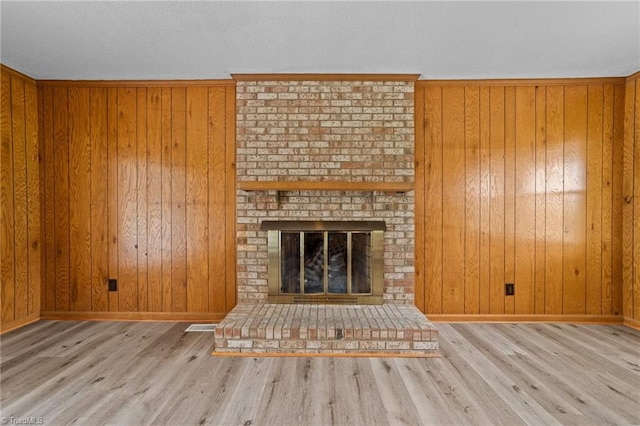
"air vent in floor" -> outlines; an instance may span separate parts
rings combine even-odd
[[[216,324],[192,324],[184,331],[187,332],[214,332],[216,327]]]

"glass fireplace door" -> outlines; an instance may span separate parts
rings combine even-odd
[[[269,301],[284,303],[383,303],[383,236],[384,226],[377,222],[319,222],[262,222],[268,232],[268,275]]]

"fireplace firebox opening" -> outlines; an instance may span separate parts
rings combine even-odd
[[[274,303],[342,303],[383,304],[383,234],[386,227],[382,221],[263,221],[260,228],[268,232],[268,284],[269,290],[268,301]]]

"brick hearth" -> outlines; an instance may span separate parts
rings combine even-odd
[[[354,305],[257,304],[251,303],[241,303],[216,327],[215,342],[214,356],[233,353],[274,354],[327,354],[436,356],[438,352],[438,331],[416,307],[406,304]]]

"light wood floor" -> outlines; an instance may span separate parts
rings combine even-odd
[[[213,333],[184,333],[187,324],[155,323],[41,321],[1,337],[1,415],[9,425],[13,418],[41,417],[44,424],[184,425],[203,424],[226,425],[371,425],[476,424],[481,425],[640,424],[640,332],[623,326],[577,326],[566,324],[436,324],[439,329],[442,359],[331,358],[249,358],[211,357]]]

